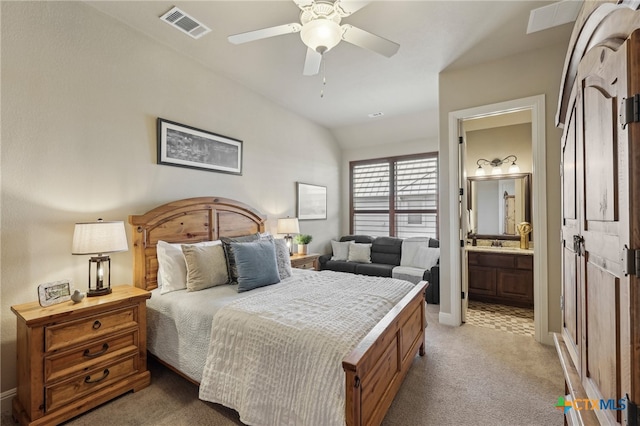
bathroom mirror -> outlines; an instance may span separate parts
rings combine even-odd
[[[467,205],[469,216],[469,234],[476,234],[477,238],[496,239],[520,239],[516,227],[522,222],[531,222],[530,204],[530,173],[523,173],[519,174],[513,174],[467,177]]]

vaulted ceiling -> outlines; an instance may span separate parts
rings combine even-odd
[[[85,3],[108,15],[117,19],[157,41],[199,62],[216,73],[235,81],[292,111],[332,130],[341,145],[346,148],[384,142],[367,136],[367,140],[358,140],[360,135],[370,135],[366,128],[385,128],[398,142],[437,137],[438,120],[438,74],[445,69],[462,68],[558,43],[568,43],[573,24],[566,24],[530,34],[526,34],[530,11],[554,3],[539,1],[374,1],[342,21],[401,44],[398,53],[388,58],[343,41],[324,55],[324,71],[315,76],[302,76],[306,48],[298,34],[288,34],[238,45],[227,42],[228,35],[299,21],[300,9],[292,0],[275,1],[89,1]],[[199,39],[194,39],[158,19],[175,5],[183,11],[210,28],[211,32]],[[384,114],[374,119],[369,114]]]

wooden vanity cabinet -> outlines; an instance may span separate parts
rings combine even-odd
[[[533,308],[533,256],[513,253],[482,252],[468,251],[468,284],[469,299],[478,301],[530,308]]]

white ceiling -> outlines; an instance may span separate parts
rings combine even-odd
[[[545,1],[374,1],[342,21],[399,43],[401,47],[395,56],[388,58],[344,42],[325,54],[326,85],[321,99],[322,75],[302,76],[306,49],[298,34],[290,34],[234,46],[226,40],[228,35],[299,21],[300,10],[292,0],[275,1],[86,1],[90,6],[125,23],[163,44],[197,61],[214,71],[247,87],[280,105],[330,129],[343,148],[434,138],[438,135],[438,73],[445,69],[461,68],[558,43],[568,44],[572,23],[526,35],[530,11],[554,3]],[[158,19],[175,5],[213,30],[197,41]],[[369,118],[369,114],[383,112],[383,117]]]

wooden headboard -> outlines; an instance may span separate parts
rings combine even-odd
[[[155,208],[142,215],[129,215],[129,221],[133,229],[134,277],[134,285],[145,290],[151,290],[157,287],[157,278],[158,264],[156,250],[156,244],[160,240],[172,243],[192,243],[216,240],[222,237],[231,237],[245,235],[258,232],[264,232],[266,217],[254,209],[243,203],[229,199],[214,197],[200,197],[174,201]]]

